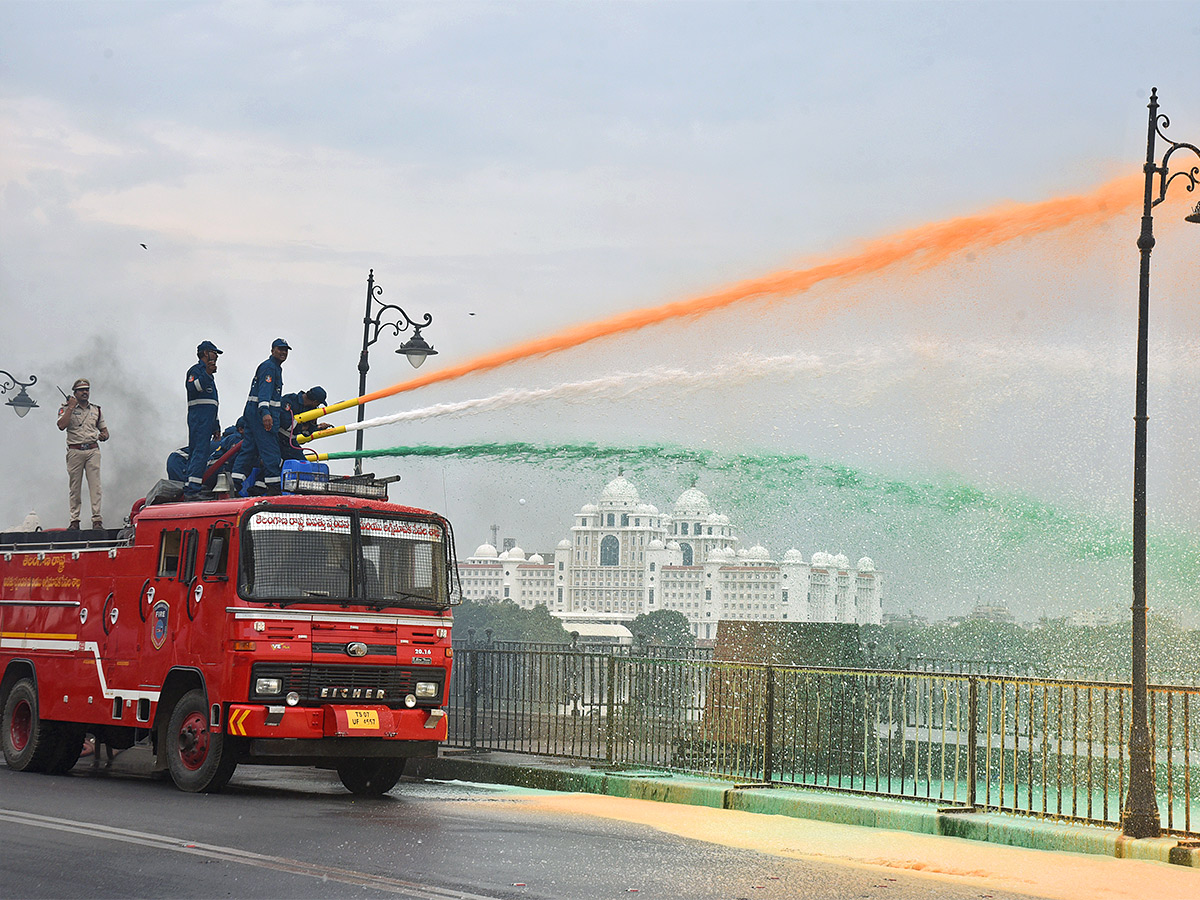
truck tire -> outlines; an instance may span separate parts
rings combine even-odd
[[[83,726],[70,723],[57,723],[56,733],[53,741],[54,751],[45,769],[47,774],[56,775],[63,775],[71,771],[77,763],[82,752],[86,731]]]
[[[403,758],[368,758],[364,759],[349,759],[338,762],[337,773],[344,786],[354,794],[362,796],[381,796],[393,788],[403,774],[407,760]]]
[[[46,772],[58,747],[58,730],[53,723],[40,719],[36,690],[33,680],[25,677],[14,684],[6,699],[0,724],[0,741],[7,766],[18,771]]]
[[[168,769],[175,784],[181,790],[189,792],[217,792],[228,782],[237,765],[236,749],[228,736],[210,727],[207,700],[203,691],[197,689],[189,692],[179,699],[171,713],[166,736],[166,749]]]

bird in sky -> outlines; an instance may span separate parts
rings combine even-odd
[[[149,248],[147,246],[145,243],[141,243],[139,246],[141,246],[144,250]]]

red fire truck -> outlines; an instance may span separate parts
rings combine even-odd
[[[220,499],[137,506],[131,524],[124,530],[0,534],[0,744],[10,769],[56,774],[67,772],[78,762],[87,734],[112,749],[148,741],[158,770],[165,770],[184,791],[218,791],[239,763],[335,767],[344,785],[355,794],[378,795],[395,786],[407,758],[434,755],[447,734],[445,703],[452,659],[450,606],[456,572],[450,524],[437,514],[388,503],[385,483],[362,478],[339,480],[315,476],[290,480],[295,492],[273,497]]]

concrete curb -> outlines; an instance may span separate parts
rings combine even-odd
[[[784,816],[899,831],[946,836],[1026,848],[1091,854],[1200,868],[1200,842],[1172,838],[1128,839],[1115,829],[954,808],[939,808],[933,804],[759,784],[742,785],[653,770],[605,770],[538,757],[445,750],[440,757],[412,760],[407,773],[421,778],[503,784],[542,790],[587,793]]]

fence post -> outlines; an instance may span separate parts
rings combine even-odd
[[[967,741],[967,768],[968,774],[967,797],[967,804],[973,808],[976,803],[977,769],[978,683],[976,678],[968,676],[968,718]]]
[[[467,650],[469,678],[468,683],[469,725],[469,750],[474,751],[478,750],[477,739],[478,701],[479,686],[478,681],[478,665],[477,650],[473,646]]]
[[[774,667],[767,667],[766,696],[765,748],[764,761],[764,781],[770,783],[773,779],[774,714],[775,672]]]
[[[617,660],[615,655],[610,655],[607,659],[606,667],[607,673],[606,707],[606,763],[611,765],[614,761],[616,702],[616,664]]]

